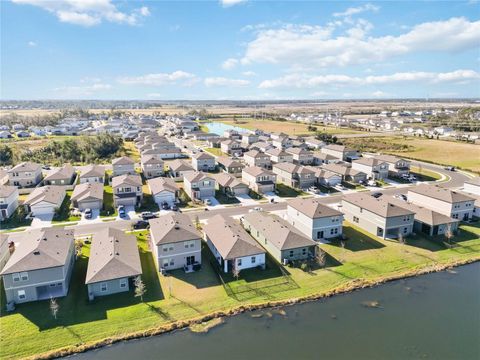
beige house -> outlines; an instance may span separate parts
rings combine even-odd
[[[18,201],[19,195],[17,186],[0,185],[0,220],[4,220],[10,217],[16,210],[18,206]]]
[[[174,180],[170,178],[160,178],[149,179],[147,182],[153,197],[158,206],[161,208],[163,204],[167,203],[170,207],[175,204],[177,200],[179,190]]]
[[[231,196],[236,196],[249,193],[249,186],[242,182],[236,177],[230,174],[226,173],[220,173],[215,176],[216,181],[218,186],[218,190],[222,193]]]
[[[352,149],[342,145],[329,144],[321,148],[321,152],[325,154],[333,156],[341,160],[346,161],[351,161],[359,158],[359,155],[357,150]]]
[[[131,175],[135,174],[135,163],[131,158],[124,156],[123,157],[115,158],[112,162],[113,176],[127,175]]]
[[[47,186],[36,188],[28,195],[24,203],[25,208],[27,213],[31,213],[33,216],[48,215],[53,215],[57,209],[59,209],[61,206],[66,194],[66,189],[62,186],[55,186],[47,185]]]
[[[276,179],[276,175],[272,171],[262,168],[255,166],[243,168],[242,175],[242,181],[248,185],[250,189],[258,193],[264,193],[273,192],[275,189]]]
[[[203,226],[204,238],[209,248],[222,270],[226,273],[233,271],[239,271],[251,268],[265,268],[265,251],[244,229],[241,225],[236,222],[230,217],[225,217],[219,214],[209,219],[207,224]]]
[[[235,176],[241,176],[243,168],[245,167],[239,160],[231,159],[233,158],[223,157],[218,157],[216,160],[220,169],[229,174],[231,174]]]
[[[83,211],[87,209],[102,209],[103,205],[104,188],[102,183],[84,183],[76,186],[73,192],[70,200],[71,200],[73,207]]]
[[[395,156],[389,155],[378,155],[374,157],[379,161],[387,163],[389,171],[389,176],[394,176],[398,177],[404,175],[408,175],[410,172],[410,166],[411,162],[407,160]]]
[[[150,225],[151,247],[155,262],[159,271],[172,270],[182,268],[189,272],[201,264],[201,235],[195,227],[189,217],[183,214],[169,214],[164,216],[150,220]]]
[[[143,198],[142,185],[142,180],[139,174],[133,175],[126,175],[116,176],[112,178],[112,185],[114,197],[114,202],[116,208],[120,205],[129,206],[139,206]]]
[[[216,182],[214,178],[202,172],[193,172],[188,174],[184,178],[184,190],[187,194],[192,200],[199,200],[201,201],[207,198],[215,197],[215,192]]]
[[[184,160],[177,160],[179,159],[169,162],[167,166],[169,170],[171,178],[172,177],[178,179],[182,179],[187,175],[191,173],[196,172],[195,171],[191,165]]]
[[[44,185],[71,185],[75,179],[76,174],[74,169],[71,164],[66,164],[62,167],[54,170],[47,175],[44,179]]]
[[[270,156],[271,162],[274,163],[280,163],[284,162],[293,163],[293,155],[290,154],[283,150],[282,149],[272,148],[273,149],[268,149],[265,153]]]
[[[332,187],[342,183],[342,176],[338,174],[324,169],[319,167],[307,166],[308,169],[313,171],[316,180],[316,184],[319,185],[328,187]]]
[[[410,187],[408,191],[408,201],[416,205],[430,209],[455,219],[466,221],[472,218],[473,214],[475,199],[463,193],[451,190],[435,185],[420,184],[420,185],[414,187]]]
[[[335,173],[341,176],[343,181],[347,181],[355,183],[359,183],[367,179],[367,174],[361,171],[356,170],[351,167],[346,163],[329,163],[331,164],[326,164],[322,166],[323,169],[333,173]]]
[[[200,152],[192,156],[192,167],[197,171],[211,171],[215,170],[216,166],[215,161],[215,157],[211,155],[204,152]]]
[[[336,163],[341,161],[343,161],[331,155],[322,153],[321,151],[314,151],[313,154],[313,165],[320,165],[332,163]]]
[[[307,188],[315,184],[316,180],[315,176],[315,172],[311,170],[307,167],[290,163],[278,163],[273,165],[272,170],[276,175],[277,183],[281,183],[290,187],[296,188],[303,189]]]
[[[292,147],[285,150],[285,151],[293,156],[293,163],[301,165],[312,165],[313,163],[313,153],[303,148],[299,147]]]
[[[105,170],[103,166],[97,165],[89,165],[85,167],[81,170],[80,177],[80,183],[99,183],[103,184],[105,180]]]
[[[146,155],[141,157],[141,165],[142,171],[146,179],[156,178],[164,175],[164,161],[158,158],[153,155]]]
[[[226,154],[232,155],[241,154],[242,150],[241,143],[235,140],[229,139],[221,142],[220,147],[222,152]]]
[[[9,185],[20,187],[33,187],[40,183],[43,177],[42,173],[42,169],[40,165],[36,163],[30,162],[23,162],[8,170],[9,181]]]
[[[389,173],[389,167],[388,163],[382,161],[375,158],[367,158],[363,157],[352,161],[351,168],[358,171],[362,172],[366,174],[368,178],[375,180],[382,180],[387,178]]]
[[[268,155],[257,150],[251,150],[247,152],[245,152],[243,157],[245,162],[248,166],[256,166],[261,167],[267,169],[271,169],[272,165],[270,158]]]

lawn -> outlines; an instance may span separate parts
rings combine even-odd
[[[24,208],[21,204],[18,207],[12,215],[11,217],[5,220],[0,222],[0,230],[15,229],[13,228],[28,226],[32,223],[32,219],[26,219],[25,216],[26,216]]]
[[[117,215],[117,210],[114,205],[113,194],[113,190],[112,186],[108,185],[104,185],[103,206],[102,210],[100,212],[100,217],[118,216]]]
[[[71,203],[70,199],[73,191],[67,191],[64,199],[60,208],[55,214],[52,220],[52,223],[78,221],[82,217],[75,215],[71,215],[70,211],[70,207]]]
[[[215,198],[218,200],[220,204],[236,204],[241,202],[237,199],[238,198],[232,196],[228,196],[222,192],[218,190],[216,190],[215,194]]]
[[[295,189],[284,184],[278,183],[277,185],[276,183],[276,188],[275,193],[280,197],[295,197],[301,195],[305,195],[305,193],[301,190]]]
[[[204,149],[207,153],[208,152],[215,156],[229,156],[222,152],[220,148],[206,148]]]
[[[148,231],[137,233],[144,280],[147,290],[144,304],[131,293],[113,295],[88,303],[84,282],[88,256],[88,247],[83,248],[82,255],[76,263],[68,297],[59,300],[60,309],[57,321],[50,315],[48,301],[19,305],[16,311],[7,314],[2,313],[0,319],[0,335],[2,342],[0,349],[0,358],[20,358],[56,349],[88,344],[109,337],[120,337],[133,332],[154,328],[180,320],[193,319],[217,311],[225,311],[237,307],[321,294],[337,289],[345,289],[390,277],[399,276],[433,266],[472,259],[480,260],[480,223],[462,225],[455,244],[452,248],[444,247],[441,243],[418,237],[407,240],[407,244],[384,240],[370,235],[347,223],[343,228],[348,239],[343,244],[338,241],[320,246],[328,254],[326,267],[307,272],[295,267],[285,268],[294,285],[280,289],[263,285],[267,278],[274,279],[278,276],[268,267],[265,273],[241,272],[238,280],[228,281],[234,287],[248,285],[255,289],[246,297],[229,296],[214,269],[208,260],[208,256],[204,256],[201,271],[187,275],[181,270],[174,271],[170,276],[159,276],[148,248]]]
[[[136,162],[140,162],[140,154],[138,150],[135,146],[134,142],[130,142],[124,141],[123,144],[122,155],[129,157]]]
[[[426,169],[417,167],[418,166],[411,166],[410,173],[416,177],[418,181],[435,181],[439,180],[443,177],[440,173]]]

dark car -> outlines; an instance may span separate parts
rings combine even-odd
[[[383,194],[380,192],[375,192],[370,195],[375,198],[380,198]]]
[[[172,211],[178,211],[178,209],[177,205],[173,204],[171,208]]]
[[[126,212],[125,207],[124,205],[120,205],[118,208],[118,213],[121,218],[122,218],[126,216]]]
[[[92,209],[88,208],[87,208],[84,213],[85,214],[85,218],[87,219],[91,219],[92,217]]]
[[[163,202],[162,205],[162,209],[164,210],[168,210],[170,209],[170,205],[166,202]]]
[[[136,230],[141,229],[148,229],[150,226],[148,221],[142,220],[138,220],[137,222],[133,223],[132,228]]]
[[[447,166],[446,168],[445,166],[445,170],[451,171],[455,171],[455,167],[451,166]]]

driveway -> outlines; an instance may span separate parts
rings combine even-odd
[[[92,215],[91,219],[86,219],[85,216],[85,212],[82,212],[81,214],[81,218],[79,222],[80,223],[82,224],[90,222],[96,222],[101,221],[100,216],[100,210],[98,209],[92,209]]]
[[[135,211],[135,207],[133,206],[125,206],[125,210],[126,216],[123,218],[121,218],[118,214],[117,219],[125,220],[138,219],[139,217],[139,216]]]
[[[287,201],[286,198],[284,198],[280,197],[273,192],[270,192],[262,194],[271,202],[273,198],[274,202],[285,202]]]
[[[51,226],[51,222],[53,218],[54,214],[52,213],[50,214],[44,214],[35,216],[32,221],[31,226],[33,228],[47,227]]]
[[[243,194],[236,196],[236,199],[239,200],[242,206],[247,206],[256,205],[257,203],[257,201],[251,198],[249,195],[245,194]]]

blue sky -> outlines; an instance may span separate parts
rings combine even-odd
[[[400,1],[369,2],[337,1],[212,1],[179,1],[41,0],[1,0],[1,99],[195,99],[230,100],[455,97],[480,97],[480,4],[476,1]]]

